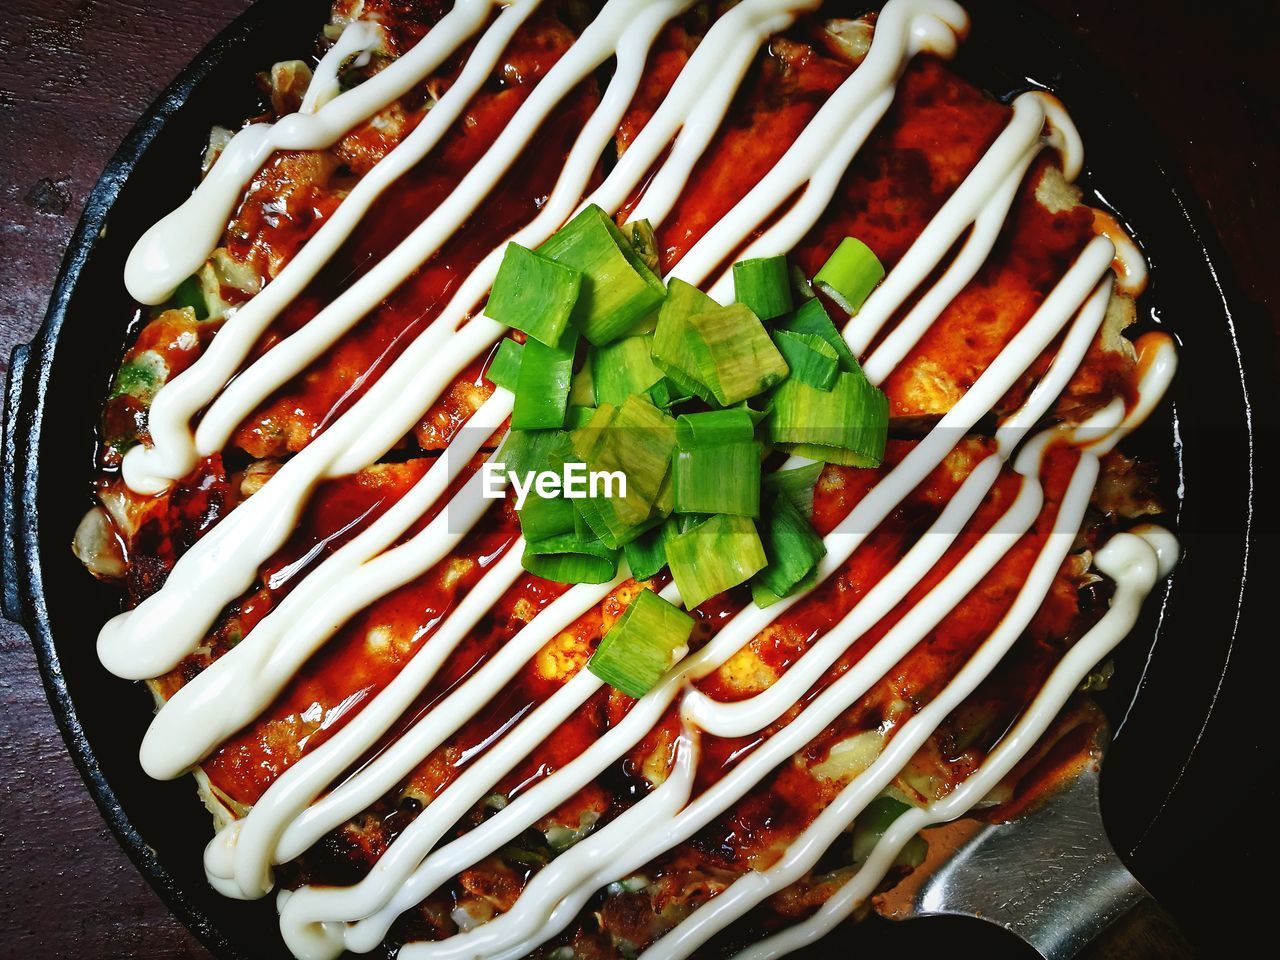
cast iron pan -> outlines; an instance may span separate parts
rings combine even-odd
[[[131,857],[178,916],[221,958],[288,957],[277,933],[272,899],[247,904],[223,899],[206,886],[200,857],[211,827],[189,781],[154,783],[139,768],[136,751],[153,709],[143,688],[109,676],[96,661],[93,644],[100,625],[120,608],[117,591],[88,577],[67,548],[89,498],[95,424],[110,379],[137,315],[120,278],[134,238],[190,192],[210,125],[235,124],[258,109],[253,74],[280,59],[309,56],[328,0],[261,0],[209,46],[148,111],[102,174],[68,250],[44,325],[31,345],[15,350],[7,392],[4,443],[4,613],[25,625],[33,638],[49,696],[69,747],[99,806]],[[1002,97],[1042,84],[1062,95],[1082,130],[1087,148],[1086,190],[1098,190],[1090,200],[1116,210],[1143,244],[1152,262],[1152,283],[1140,327],[1163,326],[1182,340],[1182,371],[1165,406],[1130,444],[1163,463],[1165,484],[1179,507],[1171,518],[1186,547],[1185,560],[1118,655],[1116,683],[1102,698],[1118,732],[1104,781],[1104,809],[1113,838],[1136,872],[1196,933],[1203,933],[1200,881],[1188,864],[1221,862],[1211,855],[1213,838],[1189,814],[1222,809],[1218,781],[1189,762],[1213,709],[1230,715],[1240,705],[1218,695],[1228,672],[1247,671],[1255,650],[1245,644],[1232,656],[1243,598],[1254,490],[1250,405],[1231,307],[1221,285],[1221,255],[1202,230],[1195,206],[1155,153],[1139,111],[1093,63],[1052,27],[1012,4],[973,0],[973,36],[962,48],[961,69]],[[892,948],[900,956],[941,949],[991,957],[1028,956],[1007,934],[975,921],[924,920],[898,926],[875,920],[864,924],[856,941],[860,949]],[[846,954],[843,936],[812,947],[812,955]]]

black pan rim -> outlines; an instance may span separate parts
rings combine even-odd
[[[173,913],[218,957],[248,957],[225,931],[198,907],[160,860],[122,804],[93,751],[64,677],[51,630],[42,575],[37,488],[40,476],[39,442],[55,345],[63,326],[72,294],[125,182],[166,124],[181,110],[199,83],[264,21],[268,11],[282,0],[259,0],[209,43],[150,106],[107,165],[89,197],[58,274],[44,321],[30,344],[15,348],[6,396],[4,482],[5,616],[23,625],[32,638],[46,692],[67,746],[98,807],[127,853]],[[1015,14],[1052,36],[1064,62],[1076,71],[1087,70],[1119,93],[1113,97],[1132,117],[1130,123],[1148,146],[1148,157],[1163,177],[1156,187],[1177,205],[1181,220],[1208,267],[1234,351],[1249,464],[1241,554],[1246,565],[1254,545],[1257,480],[1253,415],[1261,381],[1250,374],[1256,364],[1246,362],[1234,304],[1242,301],[1232,271],[1203,205],[1169,157],[1169,152],[1126,87],[1095,63],[1092,53],[1043,14],[1020,7]],[[1237,615],[1254,580],[1242,577]]]

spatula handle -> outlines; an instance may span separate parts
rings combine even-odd
[[[1078,960],[1191,960],[1198,955],[1175,919],[1150,896],[1141,899],[1113,922],[1079,954]]]

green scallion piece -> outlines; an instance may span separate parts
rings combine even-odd
[[[517,385],[523,350],[523,345],[509,338],[504,338],[500,343],[484,375],[497,386],[514,392]]]
[[[770,593],[779,597],[789,596],[803,579],[810,574],[827,551],[823,542],[805,517],[787,496],[780,494],[775,498],[763,528],[762,538],[769,563],[755,578]]]
[[[569,397],[570,406],[592,407],[596,405],[592,371],[590,361],[582,364],[581,368],[572,376]]]
[[[666,529],[665,547],[668,564],[686,609],[692,610],[707,599],[746,581],[768,564],[762,543],[753,521],[747,517],[716,515],[682,532],[676,532],[670,524]]]
[[[662,525],[656,525],[624,546],[623,551],[632,577],[637,580],[646,580],[656,575],[666,564],[665,544]]]
[[[688,338],[693,342],[692,351],[697,361],[698,379],[709,388],[720,406],[731,406],[765,391],[788,375],[789,368],[759,319],[744,304],[734,304],[693,315],[687,322],[695,335]]]
[[[650,347],[652,336],[628,336],[603,346],[592,346],[589,354],[596,405],[602,403],[621,404],[632,394],[645,393],[663,378],[663,373],[652,363]]]
[[[811,517],[813,512],[814,492],[816,484],[824,467],[821,461],[799,467],[771,472],[763,477],[762,486],[764,492],[785,495],[805,517]]]
[[[758,607],[764,609],[784,599],[770,590],[760,582],[759,577],[752,578],[751,585],[752,602]],[[813,571],[792,588],[791,594],[796,593],[813,585],[816,581],[816,574]]]
[[[739,406],[733,409],[681,415],[676,419],[676,443],[682,449],[691,449],[721,444],[751,441],[754,435],[755,423],[749,411]]]
[[[661,380],[651,386],[647,392],[653,403],[660,408],[667,409],[692,398],[692,394],[682,390],[668,376],[663,376]]]
[[[794,264],[789,267],[788,275],[791,285],[794,300],[798,300],[802,303],[814,298],[816,295],[813,290],[810,281],[801,268]]]
[[[556,346],[561,339],[579,298],[583,277],[581,272],[569,265],[559,263],[515,243],[509,243],[495,279],[485,312],[491,319],[524,332],[531,338],[549,346]]]
[[[573,531],[575,526],[575,514],[572,501],[560,496],[543,497],[531,486],[526,495],[522,506],[518,512],[518,519],[525,541],[536,541]],[[556,430],[536,431],[540,435],[535,442],[540,459],[536,467],[528,468],[533,471],[550,471],[558,474],[562,473],[565,463],[573,456],[568,433]],[[526,455],[525,459],[531,459],[532,449]]]
[[[511,423],[512,429],[533,429],[560,428],[564,425],[578,331],[567,326],[557,346],[548,346],[535,339],[526,341],[521,356],[521,363],[517,379]]]
[[[760,499],[760,468],[762,445],[753,441],[693,447],[677,451],[672,465],[674,508],[675,513],[712,513],[755,518],[759,515]]]
[[[676,651],[686,646],[694,626],[693,618],[646,588],[634,598],[602,640],[588,663],[588,669],[600,679],[631,697],[639,699],[655,686],[667,670],[674,664]]]
[[[597,408],[590,406],[579,406],[571,403],[567,410],[565,422],[565,429],[569,431],[576,430],[587,425],[594,416]]]
[[[859,864],[866,861],[886,832],[899,817],[911,809],[910,805],[887,793],[873,799],[856,819],[853,832],[851,853],[853,862]],[[924,860],[928,850],[928,843],[918,834],[906,843],[895,859],[895,865],[919,866]]]
[[[522,565],[525,570],[544,579],[562,583],[606,583],[616,575],[620,553],[595,540],[581,538],[574,533],[565,533],[539,540],[527,542],[522,557]]]
[[[639,395],[632,395],[619,407],[603,403],[588,424],[572,433],[573,450],[591,471],[626,476],[626,497],[620,496],[620,483],[615,483],[610,495],[602,483],[596,496],[575,500],[577,511],[596,536],[609,547],[619,547],[634,539],[665,516],[662,505],[674,442],[675,422]]]
[[[828,390],[834,383],[839,370],[838,351],[817,334],[795,333],[783,330],[774,331],[774,341],[791,370],[791,377],[822,390]]]
[[[733,271],[735,298],[737,302],[745,305],[762,321],[772,320],[792,311],[792,296],[788,266],[784,255],[744,260],[734,264]]]
[[[860,368],[848,344],[835,327],[820,300],[815,298],[806,301],[796,312],[778,323],[775,329],[800,334],[812,334],[820,337],[836,351],[841,370],[845,372],[860,372]]]
[[[856,314],[868,297],[885,276],[885,269],[874,253],[863,242],[847,236],[838,246],[814,278],[814,284],[851,315]]]
[[[660,258],[655,231],[649,220],[645,219],[637,221],[632,221],[624,225],[622,230],[635,253],[653,273],[658,274],[660,270]]]
[[[699,369],[688,321],[691,316],[717,307],[716,302],[698,288],[679,279],[674,279],[668,286],[666,296],[659,311],[657,323],[651,347],[654,362],[682,393],[708,401],[714,400],[712,391],[699,380]]]
[[[772,412],[765,423],[766,437],[774,445],[807,458],[857,467],[877,467],[882,461],[887,436],[888,404],[886,396],[859,374],[841,373],[830,391],[824,391],[791,377],[774,392]]]
[[[598,206],[590,205],[537,249],[537,253],[582,273],[581,289],[570,320],[592,344],[603,345],[629,332],[662,303],[665,291],[662,281],[644,262],[608,215]]]
[[[201,321],[207,319],[209,315],[208,303],[198,273],[186,279],[175,289],[163,309],[179,309],[188,307],[193,310],[196,320]]]
[[[558,457],[564,457],[563,445],[565,434],[557,430],[511,430],[504,439],[496,459],[507,471],[522,476],[528,473],[546,469],[548,464]]]

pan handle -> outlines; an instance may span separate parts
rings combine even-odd
[[[22,582],[25,578],[20,553],[25,541],[22,531],[23,517],[21,488],[22,452],[30,426],[30,414],[24,408],[28,363],[30,352],[29,344],[20,344],[13,351],[6,381],[3,427],[3,453],[0,483],[2,498],[0,505],[0,534],[3,544],[3,612],[5,618],[18,623],[23,621],[24,607]]]

